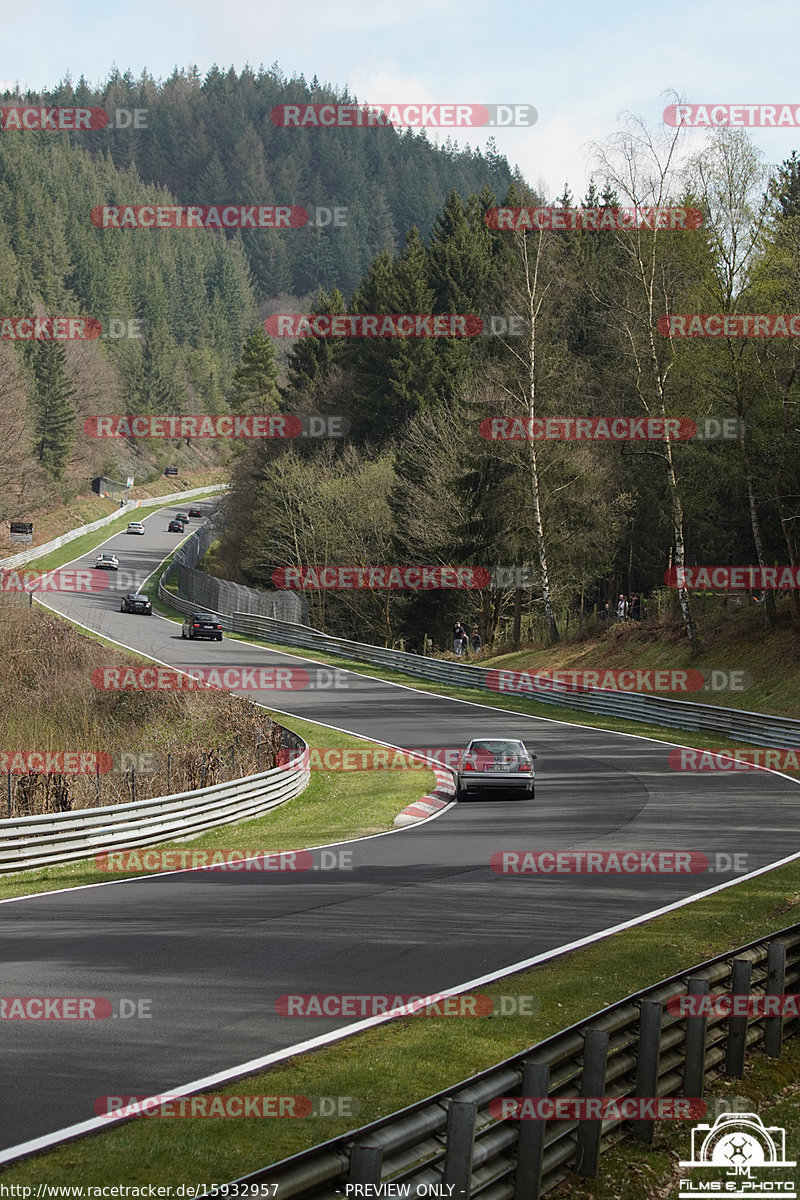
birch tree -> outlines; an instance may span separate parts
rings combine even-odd
[[[686,292],[686,263],[675,252],[675,242],[695,235],[662,228],[653,220],[653,228],[637,226],[614,234],[624,251],[623,261],[611,274],[597,299],[604,303],[611,317],[608,327],[616,330],[622,372],[641,409],[649,416],[665,420],[673,415],[671,376],[675,362],[674,348],[657,331],[658,318],[676,310],[675,300]],[[636,209],[662,209],[674,204],[680,193],[678,147],[681,129],[653,135],[642,119],[629,114],[622,130],[612,136],[604,146],[595,147],[595,162],[607,188],[612,188],[622,205]],[[699,651],[699,638],[692,612],[689,592],[683,580],[682,569],[686,564],[686,548],[684,506],[673,441],[666,426],[663,440],[654,451],[663,461],[671,517],[673,564],[677,569],[678,597],[684,630],[694,652]]]

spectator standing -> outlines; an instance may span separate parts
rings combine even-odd
[[[460,620],[457,620],[453,628],[453,651],[457,656],[461,656],[464,648],[464,639],[468,641],[466,631]]]
[[[473,627],[471,642],[473,652],[476,653],[480,651],[483,645],[481,636],[480,636],[477,625]]]
[[[634,593],[630,596],[629,603],[629,615],[631,619],[638,621],[641,619],[641,599],[639,593]]]
[[[623,593],[620,593],[618,598],[617,611],[617,617],[618,621],[622,621],[628,618],[628,603]]]

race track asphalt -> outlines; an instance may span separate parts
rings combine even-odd
[[[745,854],[748,872],[796,852],[798,785],[788,778],[760,771],[726,774],[671,771],[667,744],[456,701],[349,672],[343,688],[244,692],[267,707],[398,746],[459,746],[483,732],[521,738],[538,754],[535,801],[495,800],[452,805],[431,822],[338,847],[351,853],[351,869],[272,873],[182,872],[0,903],[3,996],[68,996],[150,1000],[150,1019],[1,1022],[3,1087],[0,1091],[0,1151],[93,1117],[99,1096],[156,1094],[326,1033],[350,1019],[281,1016],[277,998],[288,993],[426,994],[452,987],[631,920],[738,876],[728,873],[504,875],[491,870],[491,855],[504,850],[696,851],[709,857]],[[307,660],[228,639],[221,643],[181,641],[180,628],[166,619],[122,615],[113,577],[106,592],[48,595],[46,604],[106,636],[185,671],[204,665],[308,667]],[[119,534],[102,547],[118,552],[123,568],[146,577],[180,538],[166,530],[174,505],[147,518],[145,538]],[[93,565],[95,551],[78,565]]]

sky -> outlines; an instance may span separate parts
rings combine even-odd
[[[500,151],[549,200],[561,194],[566,181],[577,199],[584,194],[593,169],[592,144],[603,143],[620,128],[626,112],[644,119],[654,131],[664,131],[663,110],[675,95],[693,104],[790,104],[800,123],[800,94],[795,53],[800,16],[797,0],[699,0],[641,4],[543,0],[513,0],[492,6],[481,0],[425,0],[417,5],[380,0],[314,0],[277,4],[270,0],[141,0],[125,5],[86,0],[75,6],[40,0],[34,6],[12,5],[3,14],[0,47],[0,87],[47,89],[67,75],[100,84],[114,67],[163,79],[176,67],[196,66],[203,75],[214,63],[222,68],[278,64],[285,75],[299,74],[344,88],[364,102],[499,104],[529,104],[539,115],[530,128],[428,131],[430,139],[484,147],[492,134]],[[748,132],[768,164],[780,164],[800,143],[800,128],[753,128]],[[708,135],[699,128],[682,132],[684,153],[701,151]]]

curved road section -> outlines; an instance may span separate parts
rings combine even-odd
[[[760,771],[727,774],[676,772],[668,767],[669,744],[463,703],[347,671],[340,687],[244,691],[264,706],[394,745],[457,747],[478,734],[517,736],[538,754],[536,800],[456,803],[427,823],[341,846],[343,868],[271,873],[187,871],[58,892],[0,904],[4,997],[100,997],[108,1001],[117,1020],[3,1020],[3,1086],[0,1092],[0,1152],[93,1118],[98,1097],[162,1093],[331,1033],[350,1019],[283,1015],[285,994],[428,994],[453,987],[591,937],[783,859],[797,847],[797,784],[784,776]],[[183,641],[173,621],[120,614],[118,590],[47,596],[49,607],[124,645],[188,672],[207,665],[313,669],[307,659],[226,639],[222,643]],[[146,518],[146,536],[116,535],[102,547],[117,553],[123,570],[147,577],[180,538],[166,531],[174,507]],[[661,852],[636,873],[548,871],[553,859],[524,859],[547,851]],[[540,863],[540,873],[519,873],[513,866]],[[96,551],[77,564],[92,567]]]

